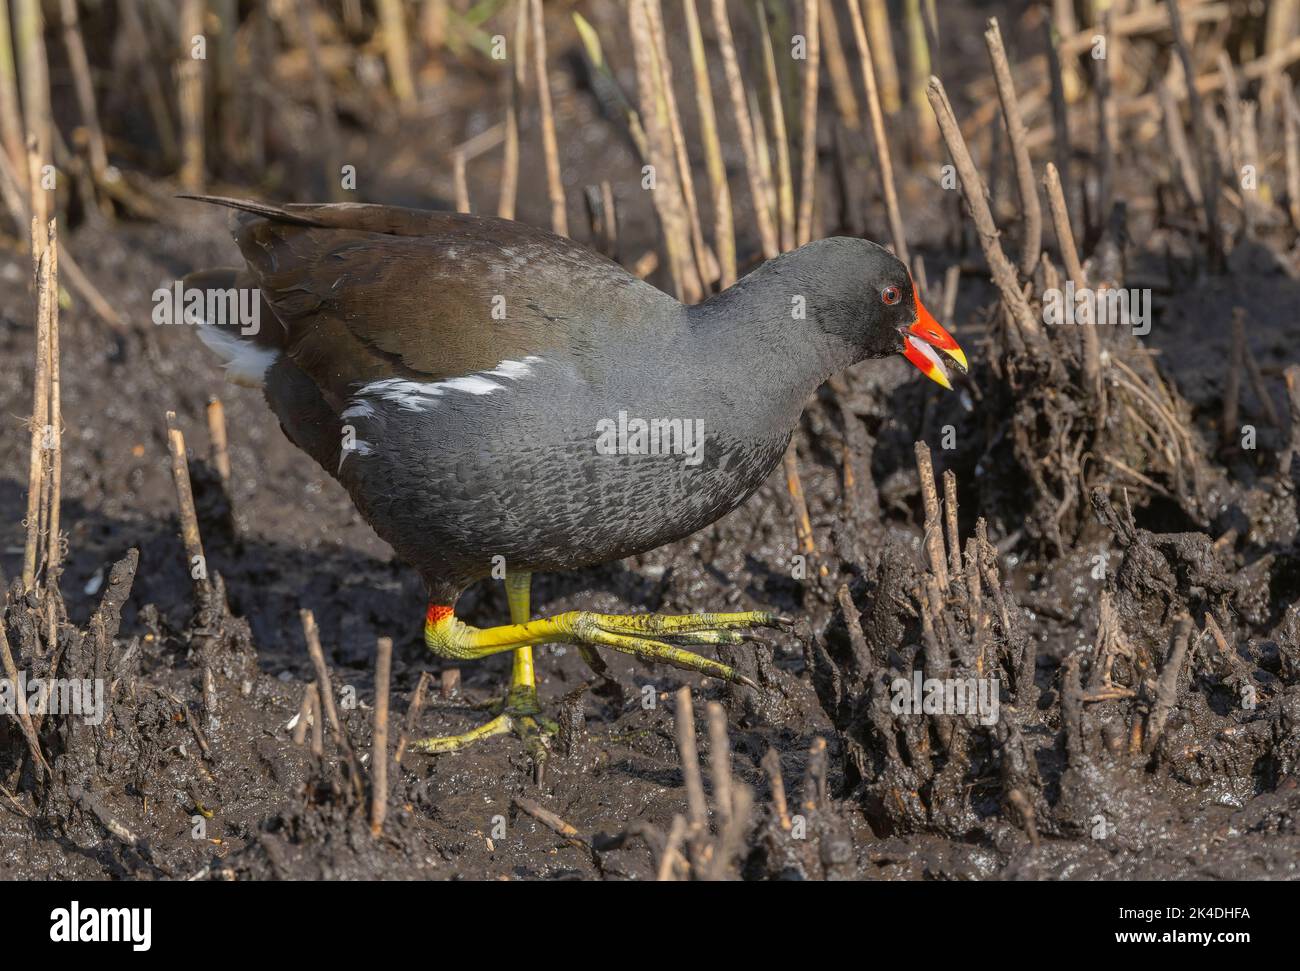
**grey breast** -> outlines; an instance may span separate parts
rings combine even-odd
[[[638,364],[597,370],[559,354],[504,361],[489,371],[437,382],[388,379],[359,388],[341,415],[356,437],[342,454],[339,476],[374,527],[405,558],[424,568],[465,577],[485,576],[498,556],[513,570],[559,570],[603,562],[649,550],[699,530],[740,504],[759,486],[779,458],[789,434],[782,428],[756,437],[732,416],[717,394],[650,353],[629,358]]]

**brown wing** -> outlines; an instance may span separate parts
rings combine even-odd
[[[334,407],[339,407],[358,383],[399,375],[430,381],[492,369],[502,361],[602,343],[616,333],[678,306],[670,297],[631,276],[619,266],[573,242],[525,224],[492,218],[359,204],[267,206],[259,203],[207,198],[241,210],[234,235],[257,286],[285,331],[274,340],[315,383]]]

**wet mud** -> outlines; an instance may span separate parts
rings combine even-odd
[[[562,725],[540,779],[522,741],[506,735],[444,757],[407,752],[389,774],[388,817],[379,838],[370,833],[376,637],[393,637],[393,733],[418,737],[463,731],[484,720],[509,675],[507,656],[451,669],[422,646],[420,582],[362,522],[341,488],[287,442],[257,391],[223,384],[216,364],[187,327],[149,324],[152,292],[196,268],[235,261],[223,214],[164,198],[157,222],[83,223],[66,242],[130,326],[115,334],[77,302],[63,314],[65,572],[54,608],[20,588],[34,335],[25,256],[0,259],[0,489],[0,548],[7,642],[24,672],[102,682],[108,711],[100,725],[72,715],[0,720],[0,877],[26,879],[652,879],[663,876],[762,879],[1276,879],[1300,877],[1300,498],[1300,404],[1284,378],[1300,338],[1300,269],[1290,233],[1272,232],[1214,275],[1147,210],[1134,215],[1121,245],[1130,273],[1152,277],[1158,324],[1146,338],[1110,344],[1163,404],[1152,411],[1116,390],[1111,422],[1098,422],[1075,390],[1073,343],[1051,364],[1008,341],[978,245],[926,173],[900,175],[910,227],[936,281],[952,263],[966,268],[950,328],[970,354],[974,383],[948,396],[897,361],[864,363],[811,400],[796,439],[817,554],[800,556],[791,501],[780,468],[747,504],[692,538],[615,565],[534,581],[535,613],[773,609],[796,617],[795,630],[718,653],[760,686],[753,690],[609,655],[610,680],[595,679],[572,645],[538,650],[541,704]],[[572,44],[556,100],[579,138],[565,147],[564,169],[576,187],[624,175],[636,155],[601,110]],[[410,157],[440,158],[457,139],[443,132],[368,141],[385,201],[429,205],[448,187],[411,174]],[[1246,392],[1243,418],[1259,425],[1258,449],[1222,444],[1233,309],[1243,307],[1270,404]],[[293,739],[306,689],[316,678],[298,612],[313,610],[354,764],[323,728],[320,754]],[[171,409],[184,433],[211,583],[198,594],[179,534],[164,415]],[[945,713],[897,710],[901,687],[927,681],[994,684],[997,715]],[[883,211],[873,196],[822,213],[826,230],[884,235]],[[211,464],[204,412],[215,394],[224,401],[233,471],[226,489]],[[486,627],[509,617],[501,584],[480,584],[460,601],[461,618]],[[629,192],[621,237],[628,257],[654,244],[650,205]],[[542,224],[548,213],[540,164],[524,171],[520,217]],[[463,135],[495,86],[459,77],[474,97],[454,115]],[[470,172],[471,194],[490,199],[496,174],[488,163]],[[1117,479],[1097,472],[1104,453],[1138,474]],[[682,761],[688,719],[699,766]]]

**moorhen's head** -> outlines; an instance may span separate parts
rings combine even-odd
[[[966,357],[954,338],[940,325],[918,299],[911,275],[903,262],[882,246],[858,238],[832,237],[811,243],[791,255],[803,254],[815,277],[817,294],[811,300],[814,318],[822,331],[848,343],[860,360],[901,354],[928,377],[949,389],[949,365],[964,373],[967,369]],[[945,363],[938,352],[942,352],[951,364]]]

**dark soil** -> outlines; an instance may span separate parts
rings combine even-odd
[[[701,757],[709,753],[703,700],[725,704],[735,778],[754,790],[755,811],[734,872],[746,877],[898,879],[1293,878],[1300,876],[1300,574],[1295,483],[1277,455],[1293,440],[1280,372],[1300,340],[1300,265],[1285,243],[1273,239],[1217,277],[1161,277],[1149,348],[1192,409],[1190,433],[1215,454],[1232,307],[1248,309],[1250,339],[1287,428],[1261,428],[1260,452],[1218,454],[1210,521],[1197,524],[1174,502],[1098,498],[1086,516],[1093,529],[1059,556],[1024,543],[1008,496],[985,478],[972,413],[898,361],[865,364],[849,376],[847,398],[822,389],[799,435],[803,479],[820,552],[808,578],[795,578],[793,514],[780,470],[745,506],[689,540],[597,570],[536,578],[534,613],[775,609],[797,617],[796,631],[729,653],[759,692],[608,656],[618,686],[597,683],[571,646],[539,651],[542,704],[566,725],[538,786],[522,742],[507,735],[450,756],[405,755],[392,783],[384,836],[375,841],[333,745],[319,761],[289,735],[312,670],[298,617],[304,607],[317,616],[345,727],[369,777],[375,638],[394,638],[393,711],[399,727],[421,671],[434,674],[416,736],[462,732],[488,716],[472,706],[498,697],[509,673],[507,656],[462,667],[458,693],[442,697],[439,666],[420,639],[424,600],[418,580],[362,522],[342,489],[285,439],[258,392],[223,384],[216,363],[185,326],[153,327],[150,294],[192,270],[235,261],[223,213],[175,201],[159,223],[82,224],[64,241],[130,326],[117,337],[78,302],[62,314],[67,623],[59,636],[63,675],[105,676],[114,701],[104,726],[50,717],[41,732],[54,779],[38,780],[15,720],[0,723],[0,820],[0,878],[654,878],[659,840],[687,802],[674,736],[673,691],[689,683],[699,703]],[[5,585],[21,570],[33,340],[24,256],[0,263],[0,416],[0,557]],[[423,205],[450,194],[445,150],[495,120],[495,86],[455,74],[456,107],[425,129],[352,138],[377,175],[365,199]],[[624,256],[630,260],[654,244],[648,204],[634,190],[635,156],[565,60],[555,82],[566,139],[564,165],[575,220],[579,187],[612,178],[623,204]],[[938,469],[957,471],[963,538],[987,518],[988,544],[970,544],[983,575],[983,608],[972,608],[970,574],[952,579],[942,612],[930,609],[914,440],[930,442]],[[992,729],[953,716],[892,716],[886,688],[899,674],[971,671],[1000,676],[1004,718]],[[188,566],[179,537],[163,417],[172,409],[187,435],[210,569],[223,581],[230,612],[196,619]],[[915,172],[903,184],[910,227],[936,281],[948,263],[980,260],[953,244],[952,206]],[[952,328],[970,354],[976,382],[988,371],[990,289],[967,273]],[[234,474],[228,509],[206,461],[205,403],[216,393],[225,402]],[[36,642],[37,615],[15,590],[6,614],[10,644],[35,675],[52,661]],[[470,624],[499,624],[509,615],[500,583],[468,591],[458,611]],[[763,756],[775,749],[794,811],[809,817],[804,841],[781,826]],[[856,503],[843,499],[841,403],[865,435],[850,450],[860,484]],[[540,165],[525,166],[520,218],[544,225],[548,211]],[[559,836],[516,806],[517,796],[542,804],[576,828],[586,845]],[[496,152],[471,168],[471,196],[494,208]],[[1164,240],[1138,232],[1128,265],[1165,263]],[[873,192],[865,231],[880,238],[885,224]],[[1122,697],[1102,699],[1106,658]],[[1226,652],[1202,628],[1209,613],[1224,631]],[[938,447],[946,424],[961,429],[955,450]],[[944,31],[958,64],[965,32]],[[574,35],[555,17],[555,50]]]

